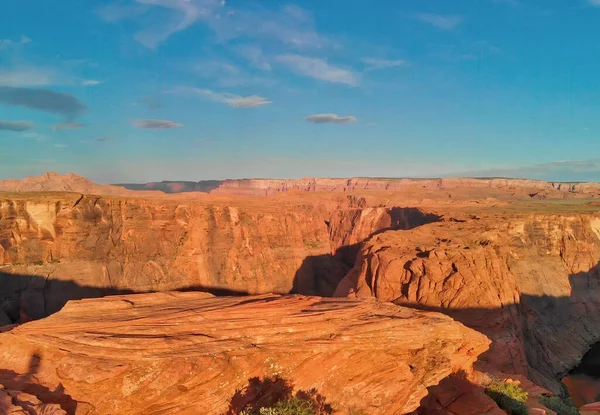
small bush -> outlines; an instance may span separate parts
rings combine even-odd
[[[506,383],[499,380],[494,380],[488,387],[485,392],[489,396],[496,402],[499,407],[511,415],[529,415],[528,410],[525,404],[528,398],[528,393],[519,386],[511,383]]]
[[[274,406],[270,408],[260,408],[260,415],[316,415],[314,408],[312,403],[298,398],[292,398],[285,401],[279,402]]]
[[[302,399],[294,397],[290,399],[276,403],[274,406],[260,408],[258,412],[252,412],[248,410],[241,411],[239,415],[311,415],[317,415],[315,411],[312,403]]]
[[[538,399],[540,403],[545,406],[549,409],[557,413],[557,415],[580,415],[578,410],[570,398],[562,398],[558,396],[542,396]]]

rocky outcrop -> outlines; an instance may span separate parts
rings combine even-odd
[[[0,335],[0,381],[9,390],[27,389],[27,382],[37,382],[37,387],[28,389],[41,402],[57,402],[71,414],[157,414],[170,413],[220,415],[229,410],[231,414],[253,401],[253,393],[243,393],[248,384],[255,385],[261,379],[281,378],[291,381],[295,390],[315,391],[333,407],[336,414],[345,414],[351,409],[383,415],[404,414],[415,410],[427,392],[426,388],[455,372],[470,372],[472,363],[490,344],[486,337],[441,314],[414,310],[375,300],[331,299],[298,296],[214,297],[204,293],[155,293],[71,302],[61,311],[45,319],[26,324]]]
[[[600,214],[560,214],[514,215],[508,216],[488,216],[460,222],[435,223],[406,231],[388,231],[374,237],[363,245],[358,262],[336,289],[337,296],[375,297],[398,304],[443,312],[490,337],[493,341],[490,351],[481,357],[485,367],[504,372],[521,374],[541,385],[558,391],[558,380],[577,363],[592,344],[600,340],[600,279],[597,265],[600,258]]]

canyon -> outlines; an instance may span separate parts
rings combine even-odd
[[[564,395],[562,380],[600,338],[600,212],[598,184],[564,184],[504,179],[311,179],[292,181],[245,180],[224,182],[206,194],[128,190],[118,186],[86,185],[80,192],[69,177],[52,175],[27,181],[28,185],[0,182],[0,242],[0,324],[6,333],[0,335],[3,392],[14,407],[24,399],[37,400],[35,405],[69,413],[135,413],[143,409],[149,413],[224,413],[228,399],[250,379],[273,374],[259,361],[275,355],[298,390],[317,389],[341,411],[356,407],[368,414],[447,414],[504,413],[482,391],[490,378],[517,380],[534,397],[544,394]],[[198,361],[228,382],[212,400],[199,397],[217,385],[197,381]],[[124,385],[148,375],[137,386],[161,385],[165,390],[147,395],[147,408],[135,407],[137,392]],[[253,356],[251,363],[223,372],[218,362],[238,356]],[[100,396],[119,384],[115,397],[122,407],[102,406]],[[371,385],[368,399],[355,400],[350,392],[366,383]],[[33,355],[40,359],[35,377],[26,375]],[[181,380],[170,369],[189,370],[191,377]],[[334,370],[335,362],[352,357],[352,364]],[[319,364],[328,380],[311,377]],[[529,409],[550,412],[532,398]],[[215,348],[218,340],[232,342],[229,350]],[[390,357],[411,370],[390,368]],[[135,345],[133,339],[146,333],[145,341]],[[313,358],[302,360],[299,356],[314,351]],[[427,360],[436,350],[440,359]],[[246,333],[236,341],[232,333]],[[174,329],[168,321],[180,321]]]

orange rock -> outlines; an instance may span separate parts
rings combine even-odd
[[[576,365],[581,357],[600,336],[600,291],[597,265],[600,260],[600,217],[597,213],[581,214],[536,214],[491,215],[461,222],[439,222],[404,231],[388,231],[377,235],[363,245],[355,266],[339,285],[336,291],[337,296],[375,297],[398,304],[443,312],[490,337],[493,341],[490,351],[481,358],[483,369],[523,375],[538,384],[555,392],[561,390],[557,377]]]
[[[441,314],[418,311],[372,300],[324,299],[317,297],[288,296],[230,297],[212,298],[202,293],[156,293],[69,302],[63,310],[47,318],[22,325],[0,336],[0,380],[8,389],[19,390],[34,381],[43,393],[36,398],[43,402],[61,397],[64,406],[73,403],[89,414],[152,414],[167,413],[220,415],[241,401],[246,404],[259,396],[243,392],[251,378],[274,379],[278,376],[291,380],[296,390],[314,390],[341,415],[350,407],[371,414],[388,415],[412,412],[427,393],[427,388],[454,372],[470,370],[473,362],[489,343],[485,337]]]

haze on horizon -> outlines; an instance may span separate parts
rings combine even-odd
[[[506,176],[558,181],[598,181],[600,176],[600,78],[600,46],[593,40],[600,32],[600,2],[593,0],[558,1],[488,0],[397,2],[342,0],[292,2],[197,0],[61,0],[21,0],[0,5],[0,179],[20,178],[50,171],[75,172],[101,183],[115,183],[236,178]]]

